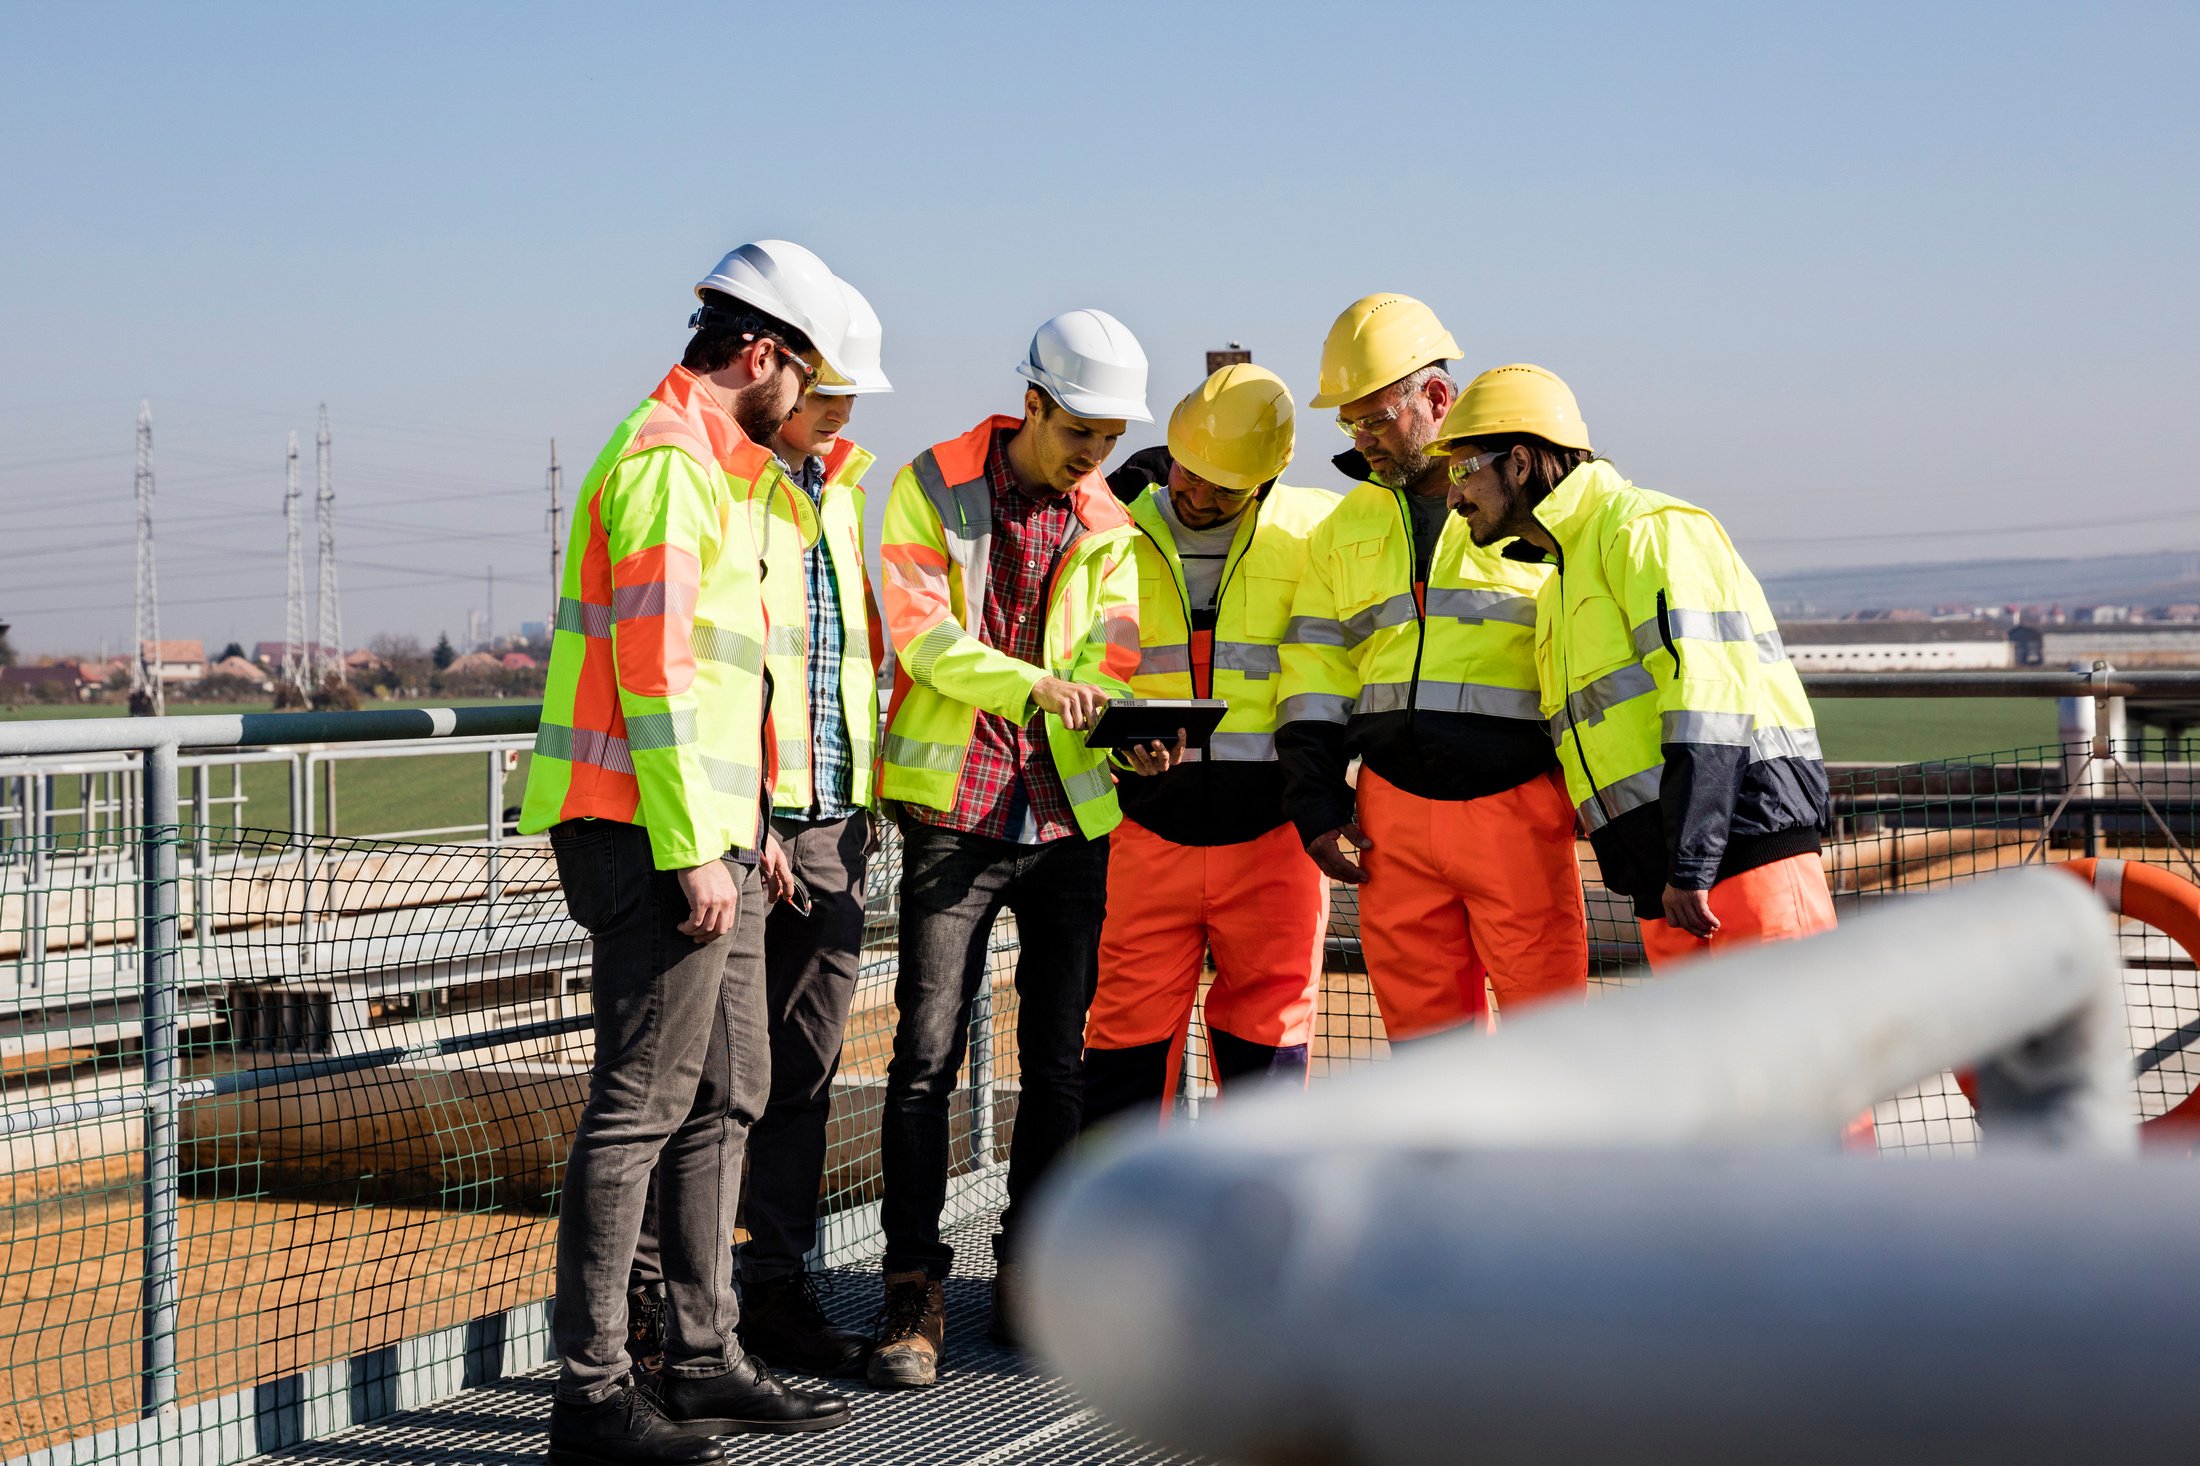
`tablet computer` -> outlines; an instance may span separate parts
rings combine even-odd
[[[1180,729],[1186,733],[1189,747],[1201,747],[1227,713],[1228,702],[1218,699],[1111,699],[1084,738],[1088,747],[1116,749],[1147,742],[1174,744]]]

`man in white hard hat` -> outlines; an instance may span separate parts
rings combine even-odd
[[[1085,747],[1082,734],[1111,697],[1126,697],[1139,654],[1131,523],[1099,472],[1130,420],[1148,422],[1145,354],[1122,323],[1098,310],[1075,310],[1042,324],[1018,373],[1026,379],[1022,417],[995,416],[923,453],[895,477],[881,545],[884,611],[898,662],[882,762],[882,797],[898,804],[904,845],[897,1028],[882,1125],[885,1303],[869,1376],[875,1386],[924,1386],[936,1381],[945,1336],[944,1280],[954,1253],[939,1235],[950,1161],[949,1102],[964,1054],[971,1004],[986,976],[988,933],[1004,905],[1017,918],[1019,1105],[1010,1154],[992,1316],[994,1338],[1013,1342],[1017,1235],[1032,1188],[1080,1129],[1083,1039],[1105,902],[1107,836],[1121,818],[1105,753]]]
[[[840,382],[819,381],[775,433],[770,446],[787,470],[768,504],[763,591],[768,629],[766,665],[774,692],[767,736],[779,753],[770,820],[804,898],[773,906],[764,937],[771,1057],[770,1101],[753,1127],[740,1218],[749,1235],[740,1252],[743,1345],[773,1366],[828,1377],[862,1373],[868,1340],[828,1319],[804,1260],[815,1244],[831,1091],[860,967],[868,860],[873,846],[874,762],[883,642],[863,554],[865,495],[861,481],[875,457],[843,434],[859,395],[893,390],[880,364],[881,332],[877,316],[860,292],[841,282],[849,309]]]
[[[562,1184],[552,1336],[561,1367],[550,1420],[550,1461],[565,1466],[722,1461],[713,1433],[826,1429],[849,1418],[845,1400],[783,1386],[739,1347],[727,1200],[738,1181],[747,1129],[765,1105],[768,1059],[762,947],[765,889],[757,870],[770,754],[764,743],[763,617],[753,505],[782,475],[765,444],[837,350],[847,308],[831,274],[811,252],[777,240],[736,249],[696,289],[701,303],[683,359],[622,423],[590,471],[573,519],[544,703],[519,829],[549,833],[570,915],[591,934],[595,1059]],[[664,1375],[655,1394],[636,1387],[629,1365],[629,1275],[640,1248],[664,1279]],[[656,1246],[641,1246],[654,1175]]]

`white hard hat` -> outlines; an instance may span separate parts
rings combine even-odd
[[[845,301],[847,324],[840,343],[844,362],[839,380],[821,380],[813,390],[824,395],[853,395],[890,392],[894,389],[881,367],[882,325],[875,311],[861,292],[844,280],[835,279]]]
[[[848,379],[843,342],[848,325],[848,308],[837,278],[813,251],[784,240],[762,240],[743,245],[727,254],[695,288],[699,299],[705,290],[714,290],[746,303],[804,332],[816,347],[832,378]]]
[[[1042,324],[1034,335],[1027,360],[1016,368],[1017,373],[1042,389],[1064,409],[1081,417],[1153,422],[1145,401],[1148,366],[1146,356],[1133,334],[1115,317],[1096,309],[1079,309],[1061,313]]]

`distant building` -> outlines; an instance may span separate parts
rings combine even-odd
[[[157,644],[160,679],[164,687],[201,681],[207,674],[207,658],[203,640],[162,640]],[[141,654],[149,665],[155,660],[156,643],[141,643]]]
[[[73,661],[53,665],[0,667],[0,701],[26,697],[42,701],[83,701],[101,686],[98,680],[86,680],[84,666]]]
[[[534,658],[523,652],[512,651],[504,654],[501,658],[501,665],[508,670],[522,671],[535,670],[538,665]]]
[[[1781,623],[1781,634],[1789,654],[1800,671],[1847,671],[2005,669],[2015,664],[2009,632],[1995,622],[1890,619],[1844,621],[1794,621]]]
[[[279,672],[291,644],[286,641],[262,641],[255,644],[251,659],[265,668]],[[316,667],[329,665],[339,657],[338,650],[315,643],[300,643],[301,653],[309,653]]]
[[[243,657],[231,656],[214,663],[208,673],[208,677],[228,677],[244,682],[262,691],[273,691],[273,682],[264,668]]]
[[[2042,630],[2042,664],[2052,667],[2103,660],[2124,669],[2200,666],[2200,622],[2168,621],[2128,621],[2044,626]]]

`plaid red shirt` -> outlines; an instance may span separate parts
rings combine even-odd
[[[986,464],[992,507],[992,532],[986,593],[980,619],[980,641],[1022,661],[1044,668],[1044,634],[1048,586],[1055,565],[1077,529],[1066,493],[1033,494],[1020,486],[1008,467],[1004,448],[1013,430],[1001,429],[992,438]],[[946,812],[906,805],[911,815],[938,827],[1016,843],[1039,844],[1077,834],[1074,815],[1047,742],[1041,713],[1022,725],[980,709],[967,750],[953,808]]]

